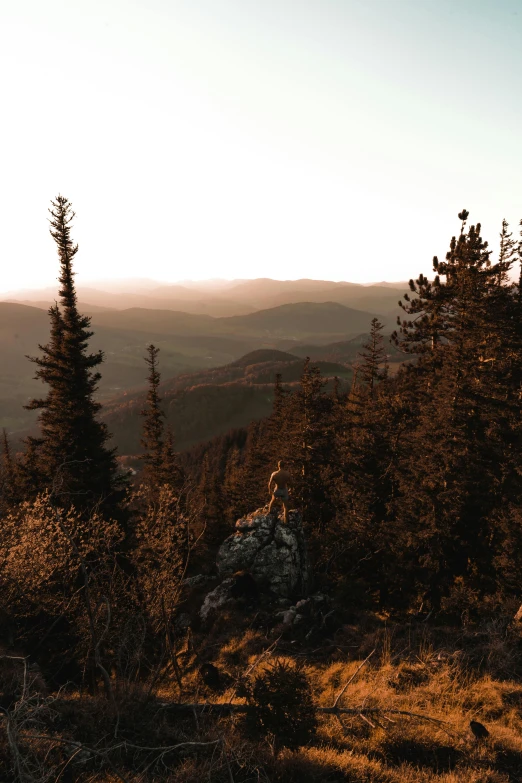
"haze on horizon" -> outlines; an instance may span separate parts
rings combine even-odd
[[[62,0],[29,0],[3,7],[0,34],[0,63],[4,72],[1,211],[4,225],[0,238],[1,292],[54,285],[57,273],[56,254],[45,223],[50,199],[61,193],[70,198],[77,213],[73,238],[81,245],[76,265],[80,285],[92,280],[145,277],[167,282],[213,278],[329,279],[356,282],[398,281],[431,271],[432,255],[444,256],[451,235],[458,230],[457,212],[465,207],[495,250],[503,216],[517,234],[521,210],[522,159],[519,153],[522,8],[520,0],[291,0],[78,0],[71,4]]]

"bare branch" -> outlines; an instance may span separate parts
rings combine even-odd
[[[345,685],[338,694],[334,701],[332,706],[335,708],[337,705],[341,697],[345,692],[348,687],[355,678],[359,672],[363,667],[369,660],[375,652],[377,648],[374,648],[364,661],[361,662],[361,663],[354,673]]]

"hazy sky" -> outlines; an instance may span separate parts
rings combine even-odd
[[[78,281],[101,277],[146,276],[173,281],[185,278],[226,277],[326,278],[356,281],[399,280],[431,270],[432,254],[443,255],[458,224],[456,213],[465,206],[495,248],[502,216],[517,230],[522,211],[522,0],[10,0],[0,0],[0,50],[2,122],[0,126],[1,291],[50,283],[56,278],[56,254],[46,224],[48,201],[59,192],[71,199],[77,213],[74,236],[80,245],[77,263]]]

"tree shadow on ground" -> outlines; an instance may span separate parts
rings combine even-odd
[[[399,765],[405,763],[417,767],[427,768],[439,775],[453,770],[461,759],[463,755],[461,751],[449,745],[429,744],[409,739],[400,739],[384,746],[381,759],[390,765]]]

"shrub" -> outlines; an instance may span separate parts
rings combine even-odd
[[[252,685],[245,687],[244,692],[249,702],[255,707],[248,719],[250,729],[273,740],[275,754],[282,746],[294,750],[308,743],[315,734],[317,727],[316,710],[313,703],[310,684],[302,665],[291,666],[287,661],[277,661],[256,677]]]

